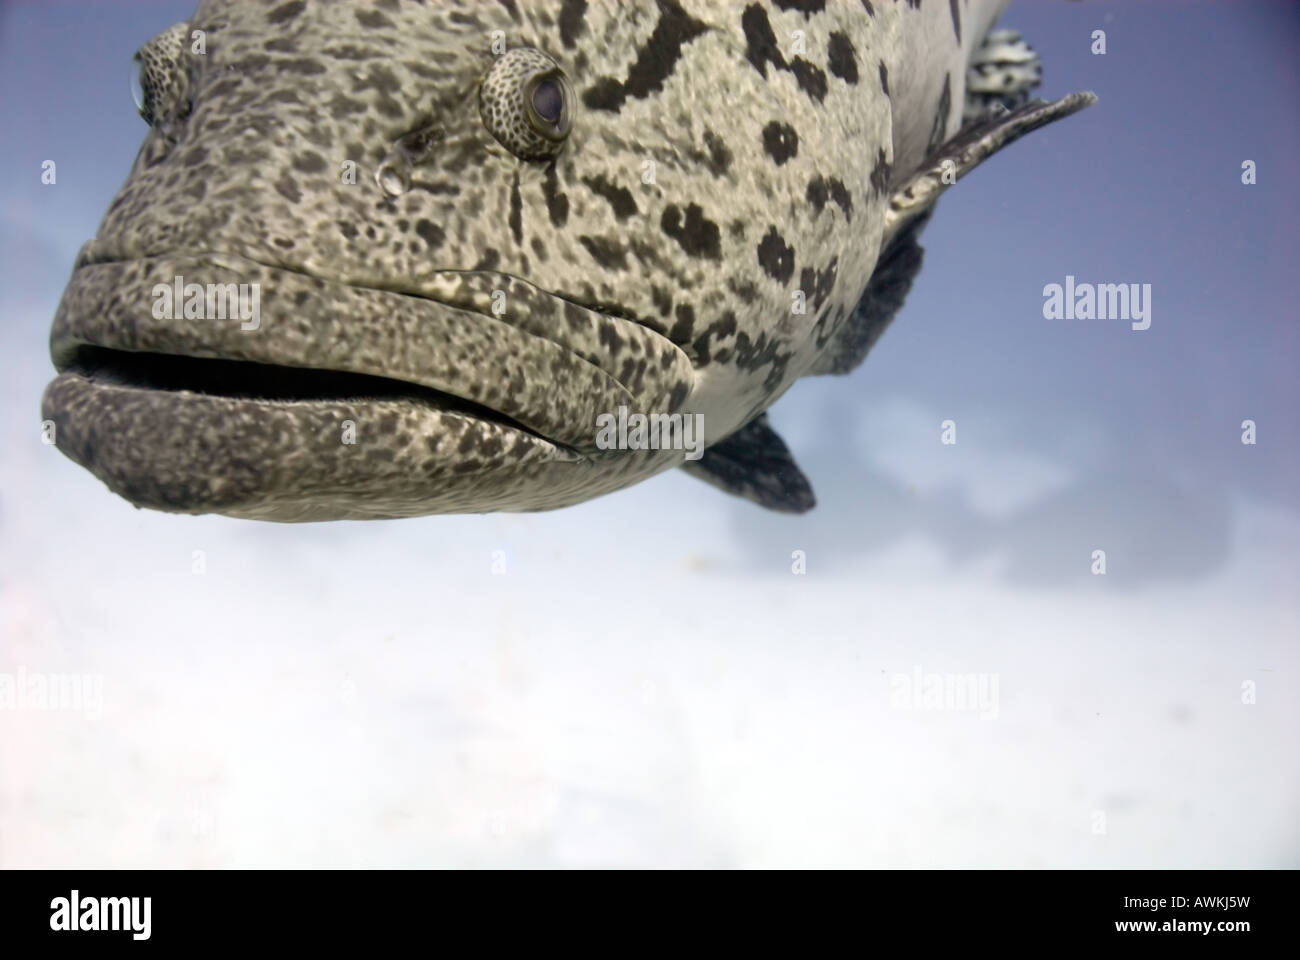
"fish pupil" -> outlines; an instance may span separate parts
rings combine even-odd
[[[533,95],[533,106],[539,116],[552,124],[558,124],[563,108],[563,98],[558,86],[553,80],[546,80],[539,84]]]

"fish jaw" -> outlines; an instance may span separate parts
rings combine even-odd
[[[601,450],[596,444],[598,416],[623,408],[681,409],[690,365],[669,342],[643,327],[562,300],[514,279],[470,271],[427,277],[420,293],[358,287],[219,253],[80,263],[56,313],[50,348],[58,373],[41,404],[61,450],[135,505],[183,513],[216,513],[267,520],[361,519],[438,513],[552,509],[620,488],[679,463],[681,452]],[[257,311],[237,311],[232,298],[224,319],[211,316],[208,289],[237,293],[242,285]],[[494,316],[487,293],[505,286],[510,310]],[[186,302],[201,306],[204,319],[184,316]]]

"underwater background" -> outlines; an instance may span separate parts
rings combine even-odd
[[[675,471],[593,502],[549,514],[434,517],[390,522],[279,525],[138,511],[41,440],[40,394],[51,376],[47,331],[79,246],[93,235],[146,133],[129,96],[130,57],[149,37],[192,13],[194,2],[44,2],[0,4],[0,474],[0,673],[98,676],[103,697],[80,711],[0,705],[0,866],[1300,866],[1300,275],[1300,5],[1284,2],[1014,2],[1003,19],[1043,55],[1045,98],[1091,88],[1101,102],[1008,148],[946,195],[922,237],[927,263],[896,321],[855,374],[802,380],[770,412],[818,494],[818,508],[801,518],[770,514]],[[1078,282],[1151,284],[1151,322],[1043,319],[1044,286]],[[927,691],[971,681],[979,702],[928,699]],[[952,419],[958,443],[940,443],[940,423]],[[58,182],[41,183],[42,161],[53,159]],[[1107,53],[1092,54],[1094,30],[1105,30]]]

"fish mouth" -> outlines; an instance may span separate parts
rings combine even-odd
[[[98,387],[183,394],[191,393],[261,404],[327,404],[390,401],[406,403],[440,413],[476,419],[527,434],[570,454],[570,459],[581,459],[581,454],[570,446],[551,440],[491,408],[420,384],[384,377],[345,371],[285,366],[247,361],[128,351],[83,344],[77,347],[61,373],[84,380]]]
[[[594,462],[609,456],[595,446],[597,415],[625,406],[681,404],[690,362],[665,338],[646,328],[561,299],[515,277],[472,271],[436,272],[401,290],[329,279],[231,254],[203,253],[79,263],[55,315],[50,351],[59,374],[46,389],[41,410],[61,450],[135,505],[189,514],[211,512],[271,520],[311,520],[549,508],[590,497]],[[502,296],[508,308],[492,310],[493,295]]]

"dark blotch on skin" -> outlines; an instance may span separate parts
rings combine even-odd
[[[775,226],[771,226],[757,248],[758,260],[766,273],[782,285],[787,284],[792,276],[795,268],[795,252],[780,235]]]
[[[758,339],[753,341],[742,331],[737,335],[735,343],[735,363],[741,370],[756,370],[766,366],[770,369],[764,380],[765,389],[774,389],[783,378],[791,353],[780,353],[780,341],[776,339],[768,340],[765,332],[759,334]]]
[[[738,282],[734,281],[729,281],[729,287],[738,299],[745,304],[752,304],[757,300],[759,295],[756,287],[751,283],[747,281],[742,281]]]
[[[684,45],[707,30],[706,25],[690,17],[675,0],[657,0],[661,15],[654,30],[644,46],[638,50],[638,55],[630,68],[625,83],[611,78],[603,78],[583,94],[584,103],[591,109],[617,111],[627,97],[642,99],[661,90],[664,83],[673,72]]]
[[[298,155],[293,162],[294,169],[300,172],[307,173],[319,173],[325,170],[327,165],[325,159],[318,154],[309,152]]]
[[[724,141],[710,130],[705,130],[704,137],[705,145],[709,152],[709,161],[710,171],[716,176],[722,175],[728,170],[733,158]]]
[[[851,222],[852,214],[852,201],[848,190],[844,184],[837,178],[832,177],[827,180],[831,198],[841,209],[845,215],[847,221]]]
[[[879,148],[877,160],[870,177],[870,182],[873,189],[877,194],[883,194],[888,188],[891,171],[890,165],[886,160],[886,155],[883,148]]]
[[[430,250],[436,250],[442,245],[445,239],[445,232],[437,225],[426,219],[420,219],[415,225],[415,231],[426,243]]]
[[[759,4],[750,4],[743,12],[741,22],[747,45],[746,57],[762,76],[767,77],[766,69],[768,62],[778,69],[792,72],[801,88],[819,103],[823,101],[827,88],[826,74],[807,60],[799,57],[788,63],[783,56],[766,13]]]
[[[271,58],[262,54],[253,54],[246,57],[237,63],[232,65],[233,69],[241,73],[247,74],[251,74],[255,73],[264,67],[269,63]]]
[[[306,76],[322,74],[326,72],[325,66],[314,59],[306,57],[293,58],[275,61],[275,69],[280,72]],[[211,91],[207,91],[207,95],[211,96]]]
[[[334,120],[341,120],[353,115],[366,113],[367,109],[366,104],[360,101],[350,99],[340,93],[336,93],[333,98],[324,106]]]
[[[372,11],[359,10],[355,12],[355,16],[359,24],[368,29],[390,28],[394,26],[393,22],[380,13]]]
[[[796,11],[804,13],[805,17],[824,10],[826,5],[826,0],[773,0],[774,4],[783,11]]]
[[[654,244],[648,243],[633,236],[628,241],[633,254],[644,263],[657,269],[661,268],[662,261],[659,255],[660,248]]]
[[[819,272],[809,267],[803,268],[800,274],[799,289],[803,291],[811,303],[814,310],[819,310],[833,290],[837,271],[837,258],[833,257],[825,270]]]
[[[584,18],[588,5],[586,0],[564,0],[559,15],[559,24],[562,42],[566,48],[573,48],[577,39],[585,30]]]
[[[766,64],[770,62],[779,69],[787,69],[787,65],[778,45],[766,13],[760,5],[755,3],[747,6],[742,15],[741,22],[747,45],[746,57],[763,77],[767,77]]]
[[[619,81],[613,78],[606,77],[599,80],[583,94],[583,101],[586,106],[593,109],[617,112],[621,106],[624,99],[623,87]]]
[[[772,121],[765,126],[762,133],[764,149],[773,159],[777,166],[782,166],[790,159],[797,155],[799,138],[796,131],[788,125],[777,121]]]
[[[661,218],[661,227],[667,235],[675,239],[685,252],[692,256],[717,260],[721,259],[720,232],[717,224],[704,217],[702,208],[693,202],[686,208],[684,224],[681,209],[675,205],[668,205]]]
[[[671,295],[659,287],[653,286],[651,290],[652,303],[662,316],[666,317],[671,312],[673,303]]]
[[[521,246],[523,242],[522,225],[522,201],[520,190],[519,178],[516,173],[512,185],[509,224],[516,244]]]
[[[708,363],[712,359],[711,354],[712,340],[716,339],[721,340],[732,337],[736,332],[737,326],[735,313],[731,311],[726,311],[719,320],[714,322],[695,339],[691,346],[695,361],[699,363]],[[717,359],[722,360],[721,352]]]
[[[958,0],[949,0],[950,11],[956,36],[957,42],[960,45],[962,41],[962,35],[959,6],[958,5]]]
[[[820,104],[823,100],[827,91],[827,80],[824,72],[806,59],[796,57],[792,62],[790,67],[800,87]]]
[[[816,213],[820,213],[827,203],[829,196],[829,190],[826,180],[820,176],[816,176],[809,182],[806,192],[806,198],[813,207]]]
[[[828,68],[833,75],[842,79],[850,85],[855,85],[859,78],[855,50],[851,41],[845,34],[837,31],[830,34],[828,46]]]
[[[293,0],[272,10],[267,16],[268,22],[277,26],[282,25],[297,17],[305,8],[306,4],[300,0]]]
[[[678,344],[688,341],[693,335],[695,316],[693,308],[687,304],[679,304],[676,310],[676,320],[668,335],[669,339]]]
[[[639,212],[632,193],[625,187],[613,183],[601,176],[583,178],[583,183],[595,193],[607,201],[613,209],[616,219],[622,221]]]
[[[424,191],[434,195],[457,196],[460,192],[460,187],[454,184],[442,182],[424,182],[413,180],[411,186],[411,191]]]
[[[880,61],[879,66],[879,73],[882,92],[889,97],[888,72],[886,66],[883,61]]]
[[[293,203],[298,203],[301,199],[301,194],[296,184],[287,171],[284,171],[274,184],[276,191],[287,200]]]
[[[818,176],[809,182],[806,192],[806,198],[818,214],[822,211],[828,201],[834,201],[844,213],[847,220],[851,221],[852,207],[852,201],[848,190],[842,182],[836,177],[826,178]]]
[[[562,227],[567,223],[569,211],[569,202],[566,194],[560,190],[555,163],[549,163],[543,181],[543,191],[547,206],[549,219],[554,226]]]
[[[607,238],[596,236],[579,236],[579,241],[587,250],[600,266],[608,269],[621,270],[627,270],[626,252],[618,243]]]
[[[616,356],[623,350],[624,340],[618,333],[613,324],[607,320],[602,319],[598,329],[599,343],[607,348],[612,355]]]

